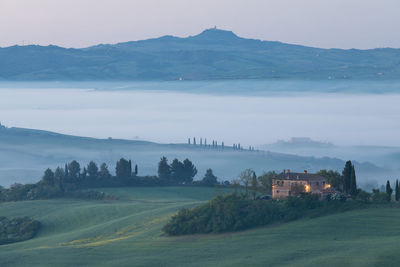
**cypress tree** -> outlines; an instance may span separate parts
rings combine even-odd
[[[388,179],[386,185],[387,201],[390,202],[391,200],[391,198],[393,190],[390,185],[390,183]]]
[[[66,163],[65,165],[65,169],[64,174],[65,172],[65,177],[68,177],[69,176],[68,167]]]
[[[356,178],[354,165],[352,165],[350,180],[350,193],[353,197],[354,196],[357,194],[357,191]]]
[[[345,167],[343,171],[343,180],[344,178],[343,184],[343,188],[345,193],[348,194],[350,193],[351,181],[352,169],[352,165],[351,161],[347,161],[345,165]]]
[[[400,197],[400,191],[399,184],[398,180],[396,180],[395,189],[395,200],[398,201],[399,201]]]

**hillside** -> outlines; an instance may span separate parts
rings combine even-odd
[[[281,78],[314,79],[396,79],[400,76],[400,49],[387,48],[366,50],[323,49],[283,43],[242,38],[229,31],[209,29],[198,35],[185,38],[169,36],[146,40],[115,44],[104,44],[82,49],[69,49],[56,46],[16,46],[0,48],[0,80],[90,80],[180,80],[247,79],[277,79]]]
[[[267,151],[237,151],[229,147],[214,149],[208,147],[183,144],[161,144],[149,142],[111,139],[100,139],[71,136],[44,131],[18,128],[10,128],[2,127],[0,131],[0,184],[7,186],[15,182],[24,183],[38,181],[46,168],[55,168],[75,159],[85,165],[92,160],[98,163],[106,162],[109,166],[110,171],[114,171],[116,161],[123,157],[130,159],[139,166],[139,175],[156,175],[158,162],[162,156],[166,156],[170,161],[175,158],[182,160],[189,158],[196,166],[199,172],[194,180],[201,179],[208,168],[212,168],[217,177],[226,180],[231,180],[239,175],[244,169],[252,168],[259,174],[265,171],[275,170],[279,172],[283,169],[290,169],[300,171],[307,170],[312,172],[324,169],[342,170],[346,159],[331,158],[325,157],[318,158],[310,156],[306,157]],[[368,162],[364,163],[355,162],[359,181],[364,184],[368,179],[378,180],[386,178],[386,171]]]
[[[276,152],[299,155],[300,156],[330,157],[337,158],[345,158],[356,159],[359,161],[365,161],[372,162],[379,166],[396,170],[400,170],[398,165],[400,157],[400,147],[392,146],[340,146],[330,143],[313,141],[313,140],[305,138],[292,138],[291,140],[287,141],[280,140],[277,142],[260,146],[261,149]]]
[[[0,252],[1,266],[146,266],[310,266],[395,266],[400,260],[398,245],[400,241],[400,214],[396,208],[373,208],[354,211],[322,217],[302,220],[243,232],[225,234],[181,237],[167,237],[162,235],[161,229],[172,214],[182,207],[189,207],[203,203],[218,192],[211,188],[145,188],[111,189],[107,192],[121,196],[120,200],[109,202],[95,201],[57,200],[0,203],[0,214],[7,216],[29,216],[42,222],[43,227],[36,237],[28,241],[1,246]]]

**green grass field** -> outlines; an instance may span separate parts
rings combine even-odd
[[[161,229],[171,215],[180,208],[197,205],[221,192],[215,189],[183,187],[104,189],[107,193],[120,196],[119,200],[113,201],[51,200],[4,203],[0,204],[0,215],[11,217],[16,216],[29,216],[41,221],[44,227],[35,238],[24,242],[0,246],[0,266],[275,266],[398,266],[400,262],[400,208],[373,208],[316,218],[308,219],[236,233],[213,235],[174,237],[163,236]]]

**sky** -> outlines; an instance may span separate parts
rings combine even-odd
[[[198,34],[205,29],[216,26],[222,29],[231,30],[242,37],[291,43],[324,48],[355,48],[364,49],[380,47],[391,47],[400,48],[400,36],[398,32],[400,25],[400,1],[394,0],[195,0],[0,0],[0,47],[15,45],[30,44],[48,45],[52,44],[67,47],[85,47],[101,43],[114,43],[151,38],[167,35],[183,37]]]

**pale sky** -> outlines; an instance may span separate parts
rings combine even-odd
[[[171,35],[183,37],[197,34],[207,28],[214,27],[230,30],[243,37],[286,42],[318,47],[359,48],[393,47],[400,48],[400,35],[397,31],[400,27],[400,0],[394,0],[0,0],[0,46],[4,47],[16,44],[36,44],[45,45],[52,44],[67,47],[85,47],[101,43],[114,43],[158,37],[164,35]]]

